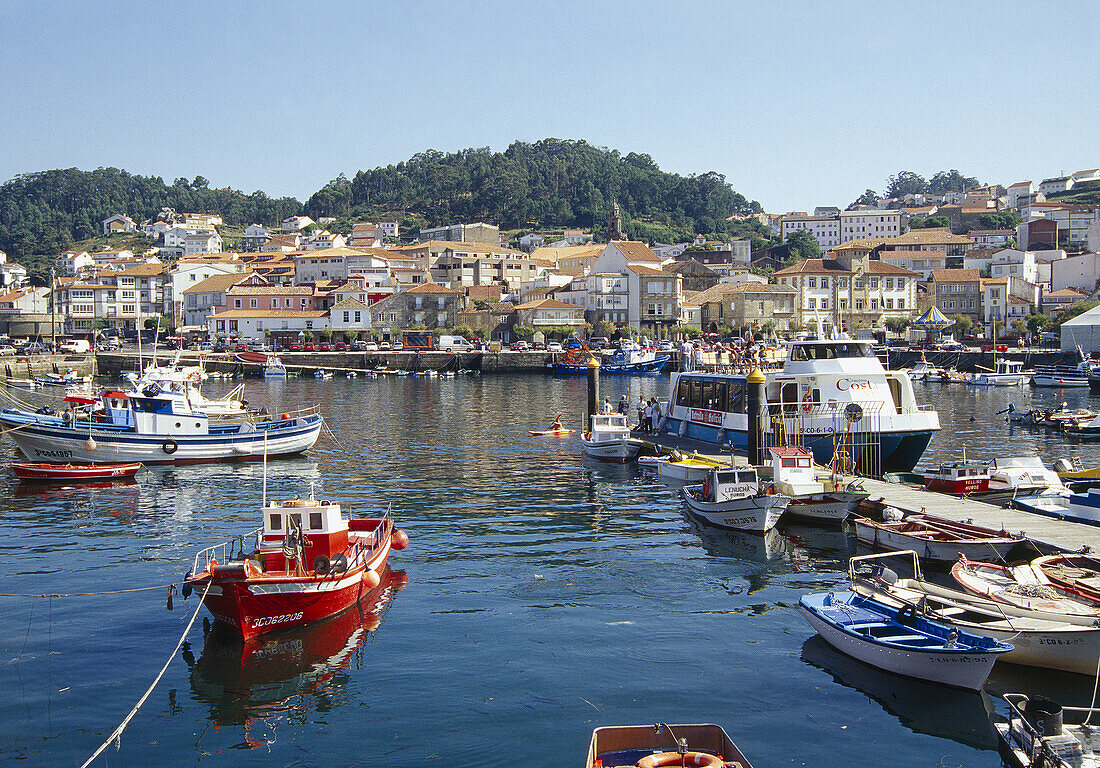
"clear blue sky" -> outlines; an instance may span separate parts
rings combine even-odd
[[[738,191],[775,212],[849,203],[868,186],[881,192],[887,175],[903,168],[929,175],[950,168],[1002,185],[1100,165],[1099,2],[687,2],[312,2],[24,2],[0,0],[1,135],[0,179],[47,168],[113,166],[166,178],[204,176],[214,185],[305,198],[335,175],[400,161],[425,148],[505,147],[514,139],[573,138],[614,149],[649,153],[663,169],[681,173],[722,172]]]

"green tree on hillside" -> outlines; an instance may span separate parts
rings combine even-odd
[[[881,201],[880,195],[872,189],[869,188],[847,207],[849,211],[859,206],[873,206],[878,205]]]
[[[947,192],[964,192],[967,188],[979,185],[978,178],[964,176],[958,171],[954,169],[948,171],[939,171],[932,176],[929,185],[929,190],[935,194],[943,194]]]
[[[889,177],[886,189],[886,196],[890,198],[897,198],[907,194],[925,194],[930,192],[930,186],[925,178],[912,171],[901,171]]]
[[[821,251],[820,246],[815,236],[807,230],[796,230],[787,235],[786,243],[789,247],[791,252],[791,261],[794,261],[821,257]]]

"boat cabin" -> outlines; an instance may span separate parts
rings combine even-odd
[[[816,480],[812,451],[799,446],[790,446],[786,447],[769,447],[773,472],[773,478],[777,492],[790,496],[801,496],[824,493],[824,484]]]
[[[1022,375],[1025,364],[1021,361],[1012,360],[1004,358],[1000,358],[995,361],[995,368],[994,372],[997,374]]]
[[[973,460],[963,460],[955,462],[942,464],[938,467],[931,469],[925,473],[925,483],[927,490],[953,494],[965,494],[985,492],[989,490],[990,473],[987,463]]]
[[[702,485],[702,501],[714,503],[744,498],[758,493],[760,489],[760,484],[757,470],[750,466],[729,468],[717,468],[710,471]]]
[[[595,442],[610,440],[618,440],[631,437],[627,414],[598,414],[591,417],[591,434],[589,440]]]
[[[283,502],[272,502],[264,509],[262,539],[267,570],[280,570],[286,567],[286,560],[282,548],[288,534],[301,533],[304,546],[304,567],[317,570],[316,564],[323,555],[326,565],[332,562],[335,557],[349,549],[349,522],[342,517],[340,504],[311,498],[305,499],[295,499]]]

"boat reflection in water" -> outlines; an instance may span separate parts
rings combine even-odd
[[[997,738],[992,723],[994,708],[993,699],[984,692],[965,691],[888,673],[865,664],[836,650],[816,634],[803,643],[801,657],[803,661],[826,672],[842,685],[863,693],[900,721],[902,725],[916,733],[945,738],[976,749],[993,750],[997,749]]]
[[[349,667],[360,661],[365,638],[380,626],[382,615],[395,593],[408,584],[406,572],[386,570],[378,587],[369,591],[358,604],[332,618],[308,626],[269,633],[247,643],[216,623],[205,635],[203,652],[197,662],[185,653],[190,669],[191,687],[196,697],[210,705],[212,722],[218,726],[241,725],[245,726],[245,747],[254,748],[274,741],[275,716],[285,714],[298,719],[309,711],[327,710],[340,703]]]

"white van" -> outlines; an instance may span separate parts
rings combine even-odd
[[[441,335],[439,338],[438,349],[442,351],[451,352],[455,351],[464,352],[470,352],[475,350],[474,345],[461,336]]]
[[[91,352],[91,345],[89,341],[82,339],[74,339],[62,343],[59,348],[62,353],[75,354],[86,354]]]

